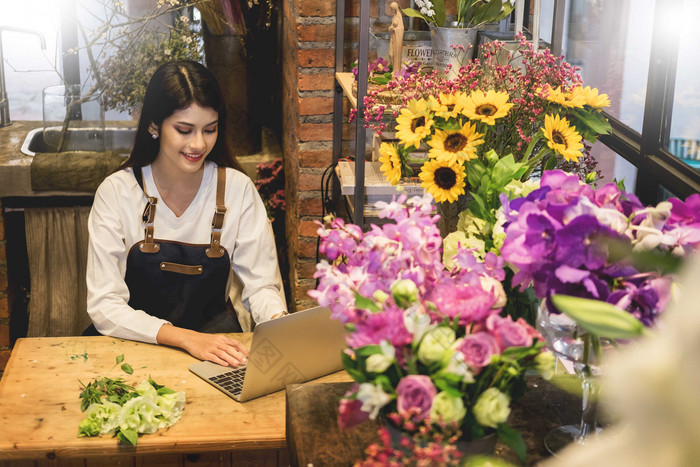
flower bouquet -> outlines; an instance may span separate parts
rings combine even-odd
[[[396,142],[382,142],[379,153],[383,172],[390,183],[396,184],[404,177],[413,175],[409,163],[414,152],[427,152],[427,159],[419,170],[423,188],[432,194],[437,202],[453,202],[468,189],[464,183],[468,164],[477,159],[486,164],[485,154],[492,149],[502,157],[512,153],[516,161],[527,164],[529,169],[520,176],[525,181],[535,169],[560,168],[578,173],[583,178],[595,169],[595,163],[588,154],[589,144],[595,142],[598,135],[610,133],[610,126],[600,110],[610,104],[607,96],[589,87],[584,87],[576,69],[547,50],[537,51],[520,36],[523,66],[499,65],[497,58],[504,43],[496,41],[485,45],[480,59],[476,59],[461,69],[458,78],[448,81],[435,72],[424,74],[419,73],[390,81],[383,89],[400,94],[404,101],[403,107],[394,112]],[[387,106],[378,105],[373,94],[369,93],[365,100],[365,118],[369,126],[381,132],[388,128],[383,115]]]
[[[505,301],[501,282],[504,277],[503,260],[489,252],[481,263],[469,250],[460,248],[454,257],[455,268],[447,271],[441,261],[441,237],[436,226],[437,216],[431,216],[432,198],[426,195],[406,200],[406,195],[391,203],[377,203],[381,217],[395,221],[364,233],[358,226],[335,219],[329,228],[320,227],[320,250],[333,264],[323,260],[317,266],[318,288],[308,293],[322,305],[330,307],[332,316],[345,324],[349,332],[343,360],[345,368],[357,384],[340,402],[338,424],[347,429],[369,419],[384,418],[386,423],[412,435],[406,446],[420,447],[423,443],[436,443],[440,446],[461,436],[468,440],[475,440],[496,432],[524,458],[524,445],[518,434],[507,425],[511,401],[524,393],[524,372],[535,368],[548,375],[553,371],[553,354],[544,351],[541,335],[524,321],[498,315]]]
[[[597,384],[594,377],[602,360],[602,348],[618,339],[627,340],[645,333],[645,327],[654,326],[670,299],[675,257],[700,249],[700,194],[692,195],[684,202],[676,198],[645,208],[635,196],[624,192],[614,182],[596,189],[580,182],[577,176],[558,171],[548,171],[543,174],[539,188],[522,197],[511,200],[502,195],[505,217],[505,238],[501,251],[502,258],[514,266],[513,286],[534,286],[535,295],[545,301],[538,316],[538,328],[558,355],[573,362],[584,388],[583,413],[580,427],[564,426],[545,435],[545,446],[554,453],[569,441],[582,442],[590,434],[596,432]]]

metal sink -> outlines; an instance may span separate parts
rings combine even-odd
[[[121,154],[129,154],[133,146],[136,133],[136,127],[118,127],[94,128],[84,127],[86,128],[70,128],[66,135],[63,146],[63,152],[74,151],[111,151]],[[28,133],[21,147],[21,152],[28,156],[33,156],[39,152],[56,152],[61,129],[57,127],[52,128],[37,128]]]

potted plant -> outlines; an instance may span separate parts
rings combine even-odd
[[[473,51],[476,44],[478,28],[487,23],[496,22],[508,16],[514,8],[515,0],[456,0],[456,21],[450,24],[446,24],[447,18],[445,0],[416,0],[416,6],[420,9],[407,8],[402,10],[406,15],[423,19],[430,27],[433,50],[433,66],[440,71],[445,72],[449,78],[454,78],[460,68],[473,58]]]

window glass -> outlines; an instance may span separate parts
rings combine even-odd
[[[700,15],[700,3],[696,0],[683,0],[683,12],[678,17],[679,24],[674,24],[680,31],[678,62],[672,116],[669,146],[669,151],[691,166],[700,169],[700,83],[697,78],[700,74],[700,63],[697,59],[700,48],[700,30],[695,23]]]
[[[563,46],[566,59],[572,64],[580,67],[585,86],[590,85],[609,95],[612,104],[606,111],[636,131],[641,133],[642,128],[653,24],[654,0],[619,0],[613,1],[591,0],[569,0],[567,11],[568,20],[566,25]]]
[[[57,48],[59,41],[59,2],[47,0],[24,0],[2,2],[2,24],[40,32],[46,40],[46,49],[42,51],[39,38],[34,35],[11,31],[2,31],[2,38],[6,91],[8,95],[11,120],[42,120],[42,91],[45,87],[62,83],[55,69],[59,52]]]
[[[598,183],[599,186],[616,181],[623,181],[626,191],[633,193],[635,190],[635,184],[637,173],[637,168],[610,148],[599,141],[592,146],[591,153],[597,162],[596,170],[602,177]]]

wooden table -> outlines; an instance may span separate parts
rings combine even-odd
[[[30,338],[17,340],[0,385],[0,466],[17,465],[222,465],[275,465],[287,463],[285,428],[285,392],[281,391],[244,403],[234,401],[190,372],[188,366],[198,361],[182,350],[101,336],[95,337]],[[186,406],[181,420],[173,426],[150,435],[141,436],[136,447],[119,444],[116,439],[107,435],[91,438],[77,438],[78,425],[83,417],[80,407],[80,381],[86,383],[103,376],[125,378],[127,382],[137,384],[150,376],[158,383],[186,393]],[[125,374],[115,362],[121,353],[134,370],[133,375]],[[350,381],[344,371],[315,380],[322,382]],[[250,346],[252,333],[230,335]]]
[[[369,421],[351,430],[340,430],[337,425],[338,401],[349,388],[352,383],[324,383],[311,385],[291,385],[287,387],[287,433],[291,465],[304,467],[310,464],[318,466],[347,466],[367,457],[364,451],[368,445],[377,441],[378,423]],[[562,425],[579,423],[581,398],[565,391],[537,376],[526,377],[528,392],[513,404],[511,415],[508,421],[511,426],[520,431],[527,446],[527,465],[534,465],[549,456],[543,444],[544,435],[551,429]],[[500,441],[496,445],[495,456],[516,465],[520,465],[518,457]]]

